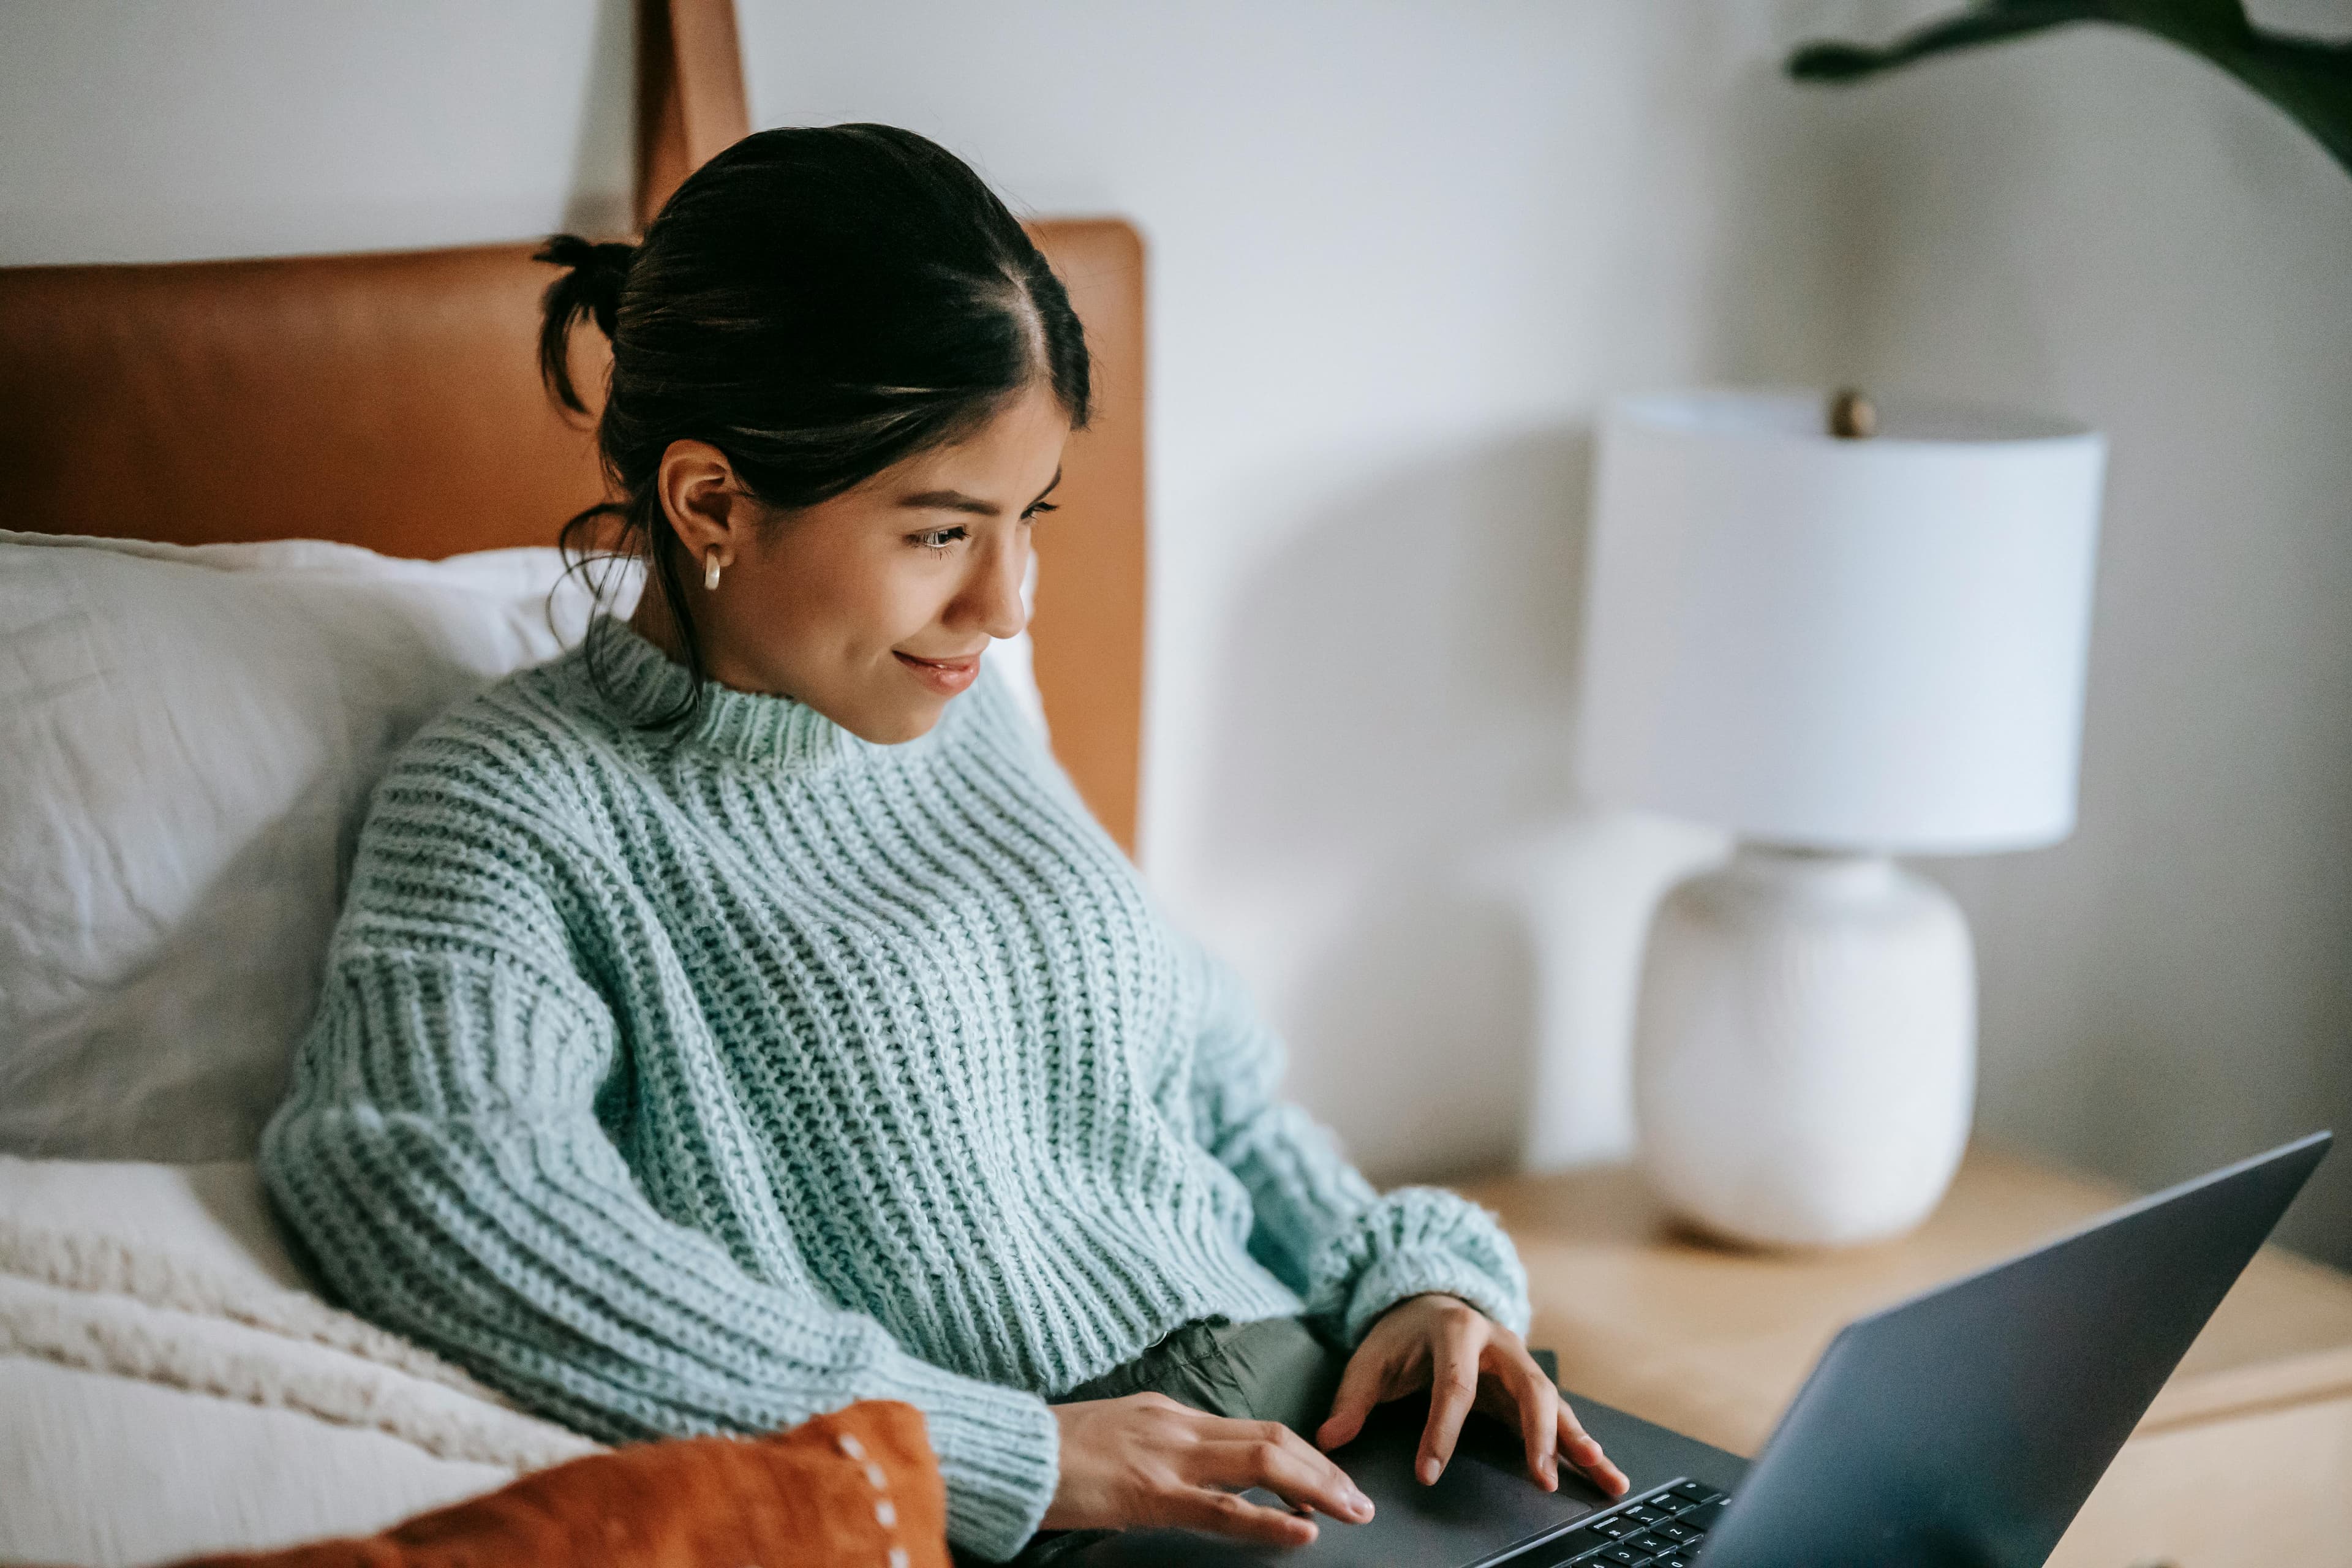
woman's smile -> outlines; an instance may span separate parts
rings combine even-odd
[[[982,655],[977,653],[952,659],[924,659],[894,649],[894,655],[929,689],[942,695],[952,696],[967,689],[977,679]]]

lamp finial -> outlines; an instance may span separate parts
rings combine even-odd
[[[1831,401],[1828,416],[1829,433],[1841,439],[1863,439],[1874,436],[1876,428],[1875,408],[1858,388],[1847,387],[1835,392]]]

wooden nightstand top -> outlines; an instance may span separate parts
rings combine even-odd
[[[1677,1229],[1626,1167],[1473,1183],[1465,1192],[1499,1214],[1528,1266],[1535,1310],[1530,1342],[1557,1349],[1568,1386],[1738,1453],[1756,1452],[1828,1341],[1845,1321],[2048,1239],[2105,1211],[2129,1194],[2007,1153],[1972,1150],[1944,1204],[1916,1233],[1897,1241],[1846,1252],[1795,1255],[1743,1252],[1712,1245]],[[2141,1424],[2143,1436],[2271,1407],[2352,1394],[2352,1278],[2272,1247],[2256,1258]]]

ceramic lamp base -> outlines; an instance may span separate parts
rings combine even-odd
[[[1641,1166],[1656,1192],[1688,1221],[1730,1240],[1770,1246],[1837,1247],[1886,1238],[1910,1229],[1932,1210],[1956,1170],[1970,1124],[1975,1077],[1975,969],[1966,921],[1947,892],[1882,857],[1742,847],[1727,865],[1678,884],[1658,908],[1644,962],[1635,1035],[1634,1085]]]

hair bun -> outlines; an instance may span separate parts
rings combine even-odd
[[[575,235],[560,234],[550,237],[532,259],[562,267],[566,271],[549,285],[543,296],[540,358],[542,379],[562,403],[578,412],[587,412],[573,385],[569,370],[568,347],[572,326],[583,315],[591,316],[609,342],[615,336],[620,297],[639,247],[624,241],[592,242]]]

